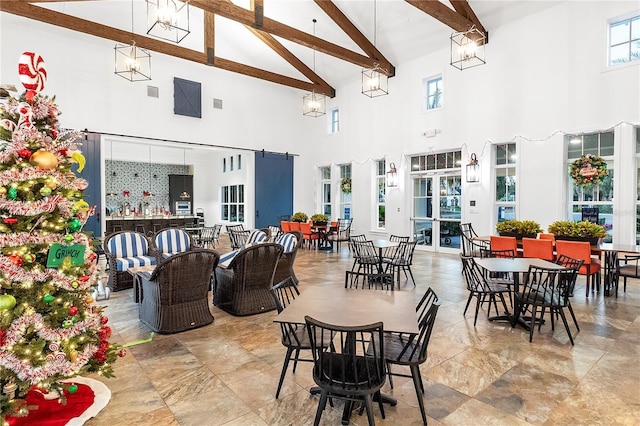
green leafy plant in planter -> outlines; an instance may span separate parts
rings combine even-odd
[[[291,216],[290,221],[295,222],[307,222],[308,220],[308,215],[303,212],[296,212]]]
[[[314,214],[310,218],[314,225],[319,226],[324,226],[328,223],[329,219],[329,216],[325,214]]]
[[[497,232],[502,236],[515,236],[516,238],[529,237],[533,237],[537,236],[537,233],[542,232],[542,229],[537,222],[529,220],[508,220],[497,223],[496,228]]]
[[[588,241],[595,245],[599,239],[604,237],[608,234],[603,226],[587,221],[557,221],[549,225],[548,232],[555,235],[555,239],[560,239],[582,241]]]

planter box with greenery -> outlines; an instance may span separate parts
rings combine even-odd
[[[325,214],[313,214],[310,219],[313,223],[314,226],[326,226],[329,220],[329,216]]]
[[[604,237],[608,234],[603,226],[587,221],[557,221],[549,225],[548,232],[554,235],[557,240],[588,241],[593,245],[597,245],[599,239]]]
[[[295,222],[307,222],[308,220],[308,215],[302,212],[296,212],[291,216],[290,221]]]
[[[540,226],[537,222],[529,220],[508,220],[497,223],[496,228],[500,236],[513,236],[519,239],[525,237],[532,238],[536,238],[538,232],[543,232]]]

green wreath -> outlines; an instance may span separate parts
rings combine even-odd
[[[608,174],[606,161],[600,157],[589,154],[588,155],[582,156],[571,164],[569,172],[575,185],[579,187],[586,187],[599,184]]]
[[[347,177],[342,179],[340,184],[340,188],[343,193],[347,194],[351,193],[352,189],[352,179]]]

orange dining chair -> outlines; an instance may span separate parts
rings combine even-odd
[[[550,240],[553,242],[555,242],[555,236],[554,234],[546,233],[539,233],[538,235],[538,239]]]
[[[592,289],[599,289],[600,285],[600,277],[601,263],[599,258],[595,258],[591,256],[591,246],[589,242],[572,241],[556,240],[556,250],[557,256],[564,255],[583,261],[582,265],[578,271],[578,274],[582,275],[586,275],[586,297],[589,297],[589,285],[591,279],[592,285]]]
[[[553,245],[553,241],[546,239],[522,238],[523,256],[525,258],[537,258],[549,261],[554,261]]]
[[[318,232],[314,232],[311,228],[311,222],[300,222],[300,229],[303,236],[303,239],[307,244],[310,248],[315,245],[317,249],[318,244],[319,236]]]
[[[512,250],[518,256],[519,256],[517,248],[517,241],[515,237],[507,237],[491,235],[490,238],[490,249],[493,251]]]
[[[280,224],[281,230],[283,234],[291,231],[290,222],[286,221],[281,221]]]
[[[290,223],[289,221],[290,231],[301,231],[300,224],[300,222],[295,222],[291,221]]]

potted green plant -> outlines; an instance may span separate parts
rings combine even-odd
[[[524,237],[531,238],[535,238],[539,232],[543,232],[540,226],[537,222],[529,220],[505,220],[497,224],[496,227],[497,232],[502,236],[513,236],[519,239]]]
[[[290,221],[295,222],[307,222],[308,220],[308,215],[303,212],[296,212],[291,216]]]
[[[326,226],[329,220],[329,216],[325,214],[313,214],[310,219],[313,223],[314,226]]]
[[[549,225],[548,232],[554,235],[557,240],[589,241],[593,245],[597,245],[599,239],[604,237],[608,234],[603,226],[587,221],[556,221]]]

